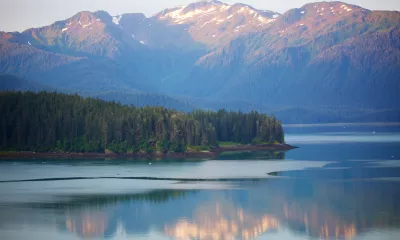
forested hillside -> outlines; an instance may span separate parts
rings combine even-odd
[[[175,152],[198,151],[209,147],[218,146],[219,142],[253,143],[284,142],[284,135],[281,123],[274,118],[255,112],[247,113],[220,111],[216,112],[208,111],[195,111],[191,113],[185,113],[158,107],[150,107],[138,108],[91,98],[85,98],[75,95],[42,92],[38,93],[28,92],[2,92],[0,98],[0,150],[8,150],[45,152],[49,151],[66,152],[86,152],[99,153],[111,151],[117,153],[159,152],[160,153]]]

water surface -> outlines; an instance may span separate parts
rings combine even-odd
[[[0,239],[167,239],[361,239],[365,240],[384,239],[400,239],[400,135],[397,129],[362,126],[336,126],[327,128],[288,128],[287,141],[301,148],[287,152],[248,152],[223,154],[217,159],[181,160],[118,160],[100,159],[96,160],[48,159],[5,160],[0,162]],[[155,178],[168,178],[172,180],[144,180],[149,177]]]

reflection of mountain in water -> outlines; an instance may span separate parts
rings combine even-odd
[[[255,239],[264,233],[279,234],[279,230],[285,228],[298,235],[306,235],[317,238],[326,239],[351,239],[360,234],[365,234],[372,229],[379,229],[400,228],[400,207],[395,199],[400,199],[399,184],[394,182],[313,182],[302,180],[283,180],[279,179],[252,183],[243,183],[248,190],[200,191],[195,194],[186,195],[175,191],[169,191],[171,197],[165,201],[154,201],[155,196],[161,193],[138,196],[131,199],[123,198],[112,203],[98,205],[87,202],[91,210],[89,215],[87,208],[74,208],[71,212],[67,206],[65,210],[66,219],[65,224],[67,229],[81,236],[114,236],[121,224],[127,234],[147,234],[153,229],[175,239]],[[168,192],[163,191],[161,195],[164,200]]]
[[[124,195],[75,196],[71,196],[71,201],[66,202],[42,204],[38,206],[42,208],[56,209],[61,210],[65,215],[64,220],[59,221],[59,228],[68,231],[75,233],[82,237],[109,237],[114,235],[122,229],[125,233],[129,234],[148,233],[153,225],[160,226],[163,224],[156,224],[158,219],[162,222],[168,221],[161,216],[163,210],[161,206],[170,205],[175,205],[174,203],[182,204],[183,197],[195,191],[163,190],[140,194]],[[168,213],[168,209],[165,209],[167,213],[162,215],[167,217],[175,217]],[[160,213],[160,216],[156,213]]]
[[[364,234],[370,230],[375,229],[381,229],[400,228],[400,223],[399,219],[400,213],[400,205],[397,203],[400,198],[399,183],[393,182],[323,182],[302,180],[298,180],[271,181],[263,187],[265,192],[273,193],[273,195],[259,194],[258,188],[249,191],[248,196],[248,200],[255,209],[266,208],[270,209],[269,212],[280,220],[280,224],[286,226],[293,231],[299,234],[304,234],[321,239],[351,239],[357,235]]]
[[[67,230],[71,232],[76,233],[81,236],[87,238],[96,237],[100,237],[104,235],[107,225],[108,227],[107,215],[98,212],[94,212],[84,212],[77,216],[71,216],[67,215],[66,217],[65,226]]]
[[[182,219],[175,224],[165,226],[165,235],[181,240],[190,239],[203,239],[207,240],[216,239],[231,240],[240,238],[241,239],[254,239],[264,233],[278,228],[278,219],[273,216],[267,215],[258,216],[247,211],[241,208],[238,208],[230,201],[226,202],[209,203],[198,207],[193,214],[192,220]]]
[[[43,204],[31,204],[14,207],[0,207],[0,212],[11,212],[13,218],[9,218],[7,224],[18,226],[28,218],[35,224],[48,227],[50,222],[57,222],[57,230],[72,232],[81,237],[112,237],[120,232],[134,236],[139,234],[146,235],[153,231],[165,235],[166,239],[254,239],[263,234],[279,235],[283,229],[297,235],[325,239],[350,239],[360,235],[366,236],[372,230],[386,231],[400,228],[399,182],[392,181],[370,181],[366,179],[357,181],[334,181],[298,179],[271,179],[254,182],[236,182],[238,189],[189,191],[183,190],[168,190],[139,194],[84,196],[67,196],[68,201]]]

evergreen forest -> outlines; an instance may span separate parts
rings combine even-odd
[[[0,151],[9,151],[64,152],[97,153],[111,152],[118,153],[158,153],[200,151],[205,151],[218,146],[223,143],[230,142],[240,144],[251,144],[284,143],[284,135],[281,123],[273,117],[255,112],[230,112],[225,110],[213,111],[196,110],[186,113],[160,107],[141,107],[129,106],[114,102],[107,102],[102,100],[52,92],[0,92]]]

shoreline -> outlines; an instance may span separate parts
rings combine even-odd
[[[304,128],[313,127],[341,127],[346,126],[344,127],[360,126],[383,127],[387,127],[400,126],[400,122],[374,122],[354,123],[349,123],[343,122],[345,123],[318,123],[312,124],[314,123],[298,124],[283,124],[283,127],[290,128],[296,128],[300,127]]]
[[[0,153],[0,160],[9,159],[20,159],[27,158],[25,159],[40,158],[58,158],[62,159],[69,158],[87,158],[91,159],[102,158],[113,158],[136,159],[161,158],[208,158],[215,157],[224,152],[256,151],[287,151],[298,148],[287,144],[280,144],[278,145],[244,145],[228,146],[216,148],[210,151],[198,152],[168,153],[164,154],[158,153],[137,153],[131,154],[101,153],[78,153],[72,152],[68,153],[46,152],[4,152]]]
[[[299,147],[292,146],[288,144],[260,144],[258,145],[243,145],[225,146],[217,148],[211,151],[213,151],[218,153],[225,152],[229,152],[248,151],[286,151],[298,148]]]

